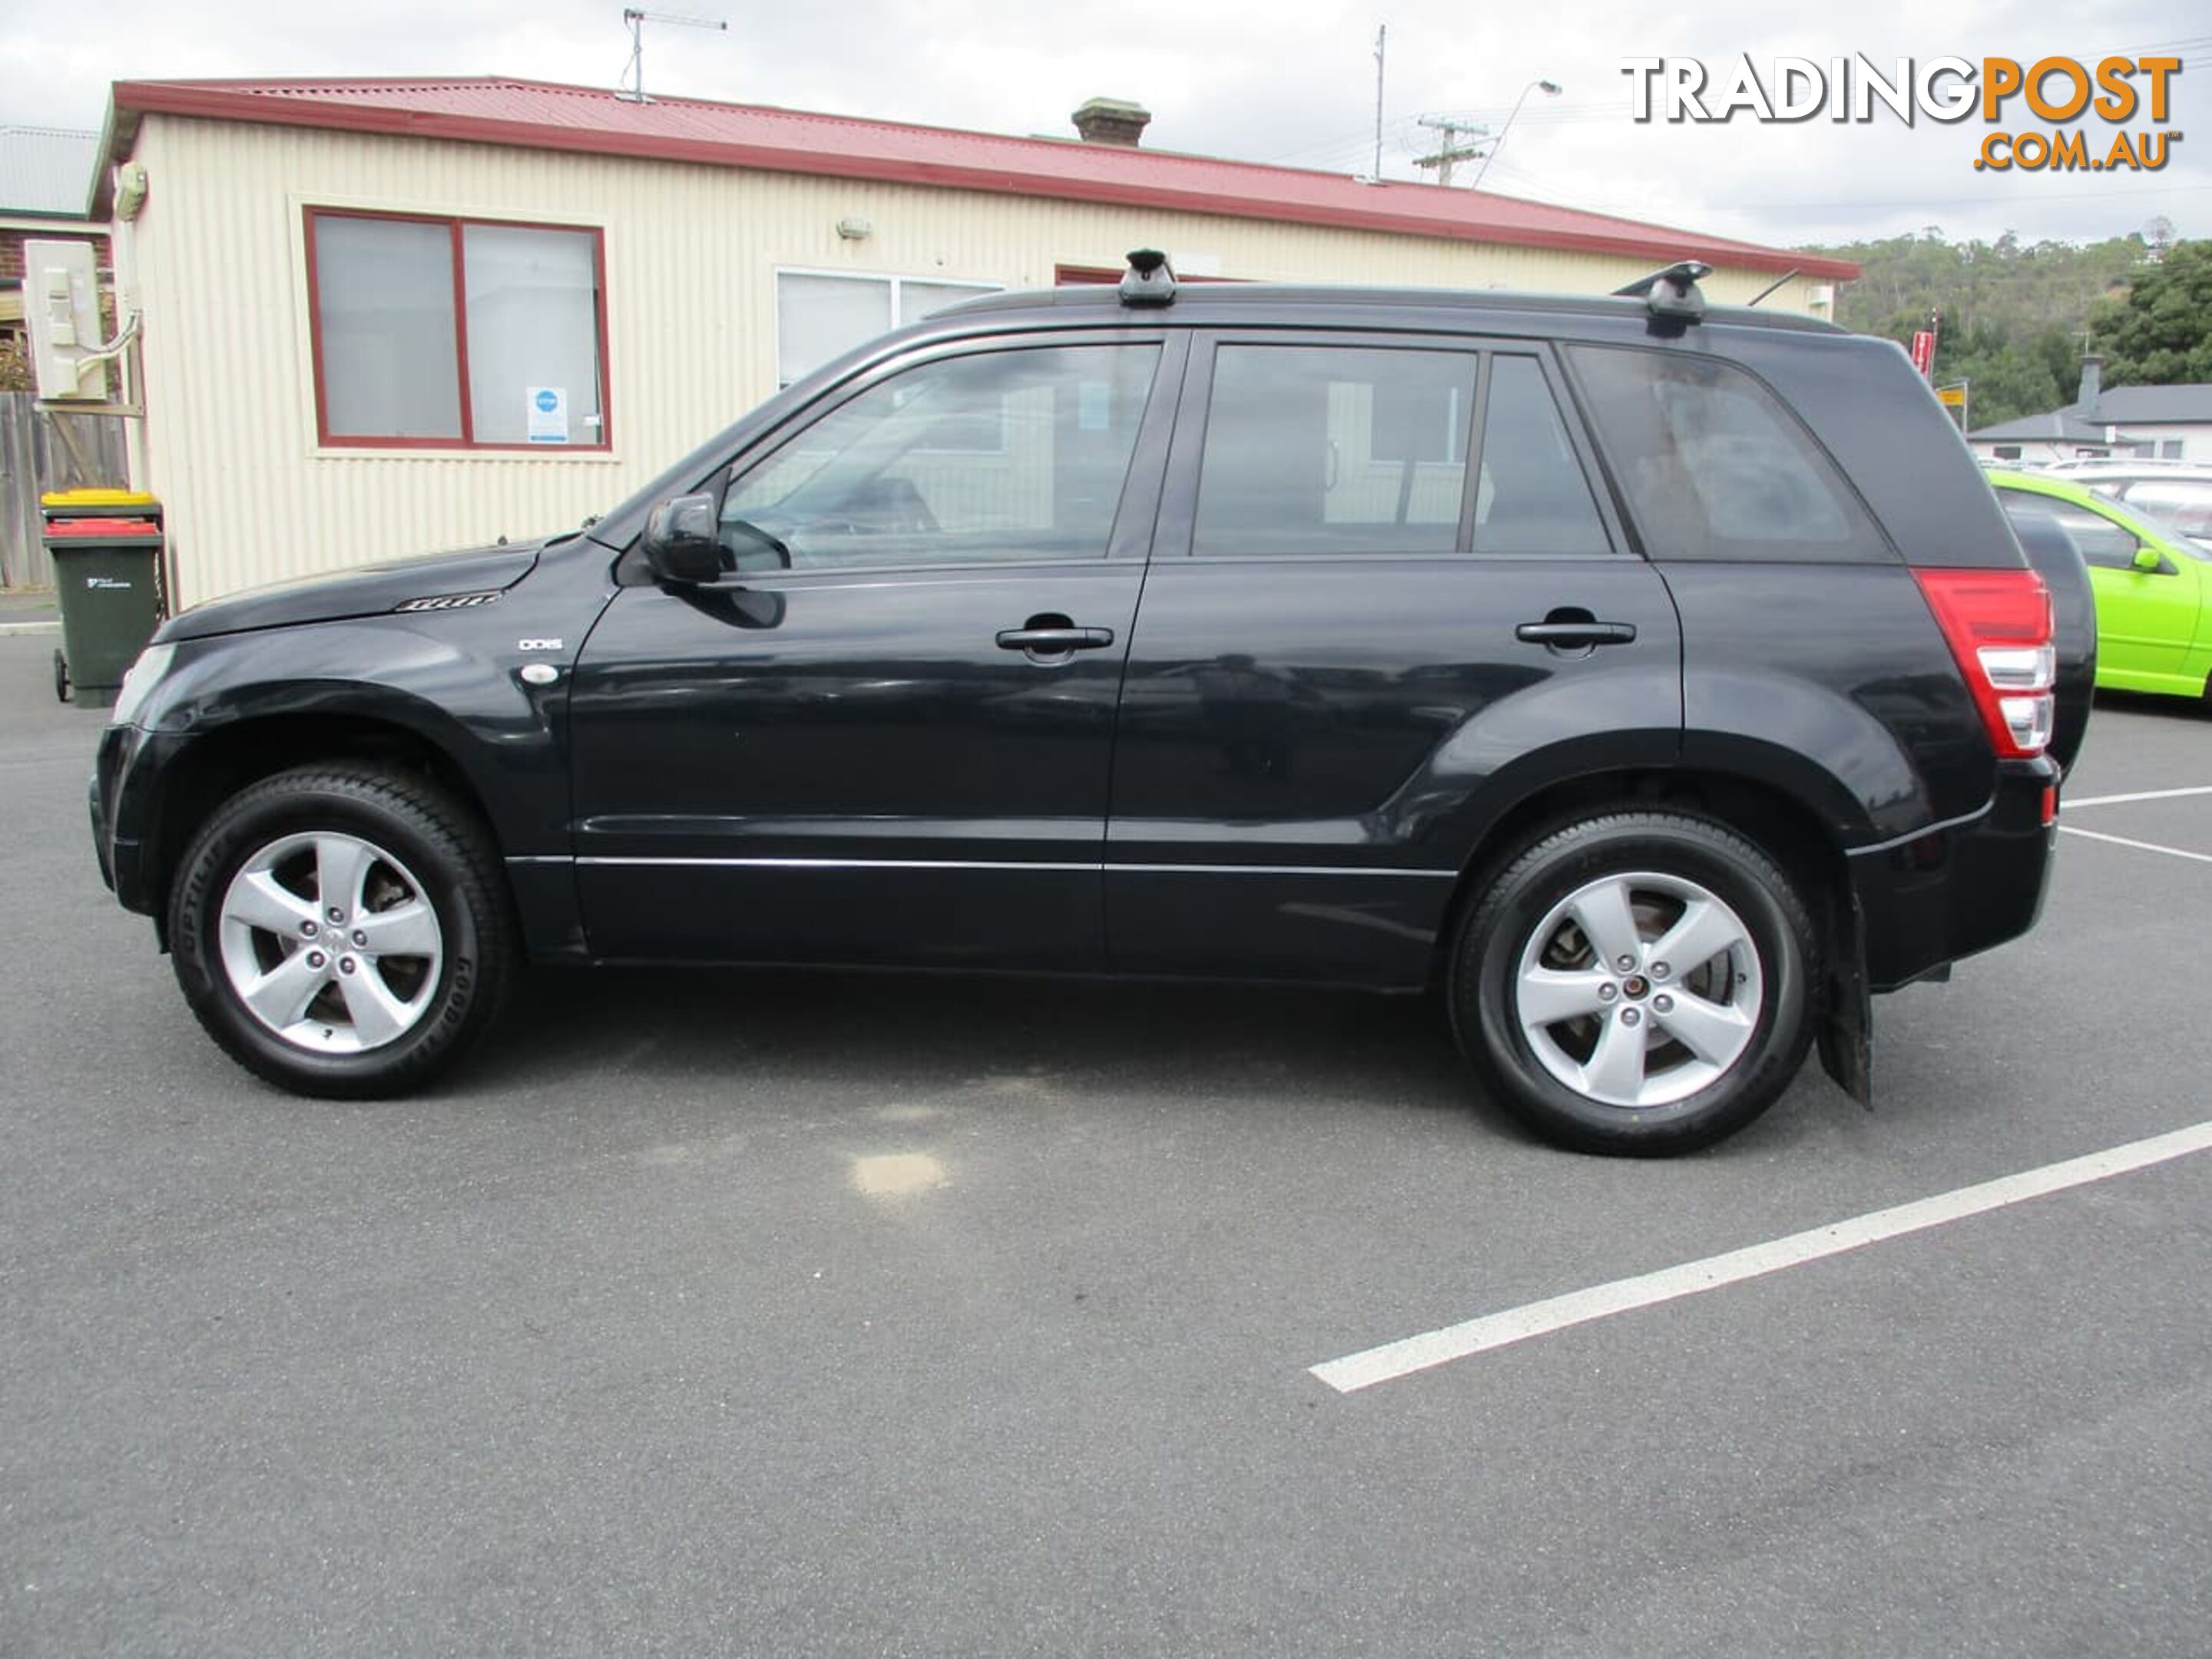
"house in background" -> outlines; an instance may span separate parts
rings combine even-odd
[[[107,267],[106,226],[94,227],[88,216],[95,165],[101,153],[99,133],[37,127],[0,126],[0,342],[20,342],[25,337],[24,243],[31,240],[85,240],[96,245],[95,262],[105,276]]]
[[[2129,458],[2212,463],[2212,384],[2101,387],[2102,357],[2085,356],[2076,402],[2063,409],[1978,429],[1969,434],[1970,447],[1983,459],[2029,465],[2079,459]]]
[[[884,329],[978,293],[1115,274],[1131,247],[1166,248],[1184,276],[1601,292],[1686,257],[1711,263],[1710,297],[1826,315],[1853,264],[1492,195],[1146,150],[1143,110],[1100,100],[1084,108],[1075,138],[1022,138],[502,79],[419,81],[118,82],[112,91],[95,213],[113,209],[124,307],[143,313],[144,428],[134,447],[133,481],[163,498],[181,600],[401,553],[571,526],[621,498],[775,390]]]

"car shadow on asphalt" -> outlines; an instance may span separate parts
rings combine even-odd
[[[1413,1109],[1477,1113],[1504,1128],[1506,1123],[1464,1074],[1438,999],[1286,988],[1120,982],[1015,975],[948,975],[815,969],[530,969],[502,1024],[455,1089],[542,1085],[588,1075],[609,1081],[726,1078],[738,1066],[750,1078],[879,1086],[887,1077],[910,1089],[957,1088],[978,1077],[1049,1076],[1065,1091],[1158,1091],[1171,1097],[1379,1099]]]

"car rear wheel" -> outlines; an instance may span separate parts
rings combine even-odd
[[[491,1021],[507,977],[514,937],[489,838],[467,811],[426,781],[375,769],[314,769],[283,773],[245,790],[216,810],[186,852],[171,896],[170,934],[177,979],[201,1024],[235,1060],[266,1079],[302,1094],[356,1098],[398,1093],[422,1085],[453,1061]]]
[[[1473,1067],[1501,1104],[1546,1138],[1583,1151],[1651,1157],[1693,1151],[1735,1132],[1763,1112],[1796,1076],[1810,1042],[1811,921],[1787,875],[1759,849],[1713,822],[1674,813],[1620,813],[1572,824],[1547,835],[1507,863],[1469,911],[1454,950],[1450,1000],[1455,1030]]]

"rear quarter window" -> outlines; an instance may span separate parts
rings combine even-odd
[[[1885,562],[1895,556],[1836,466],[1778,398],[1749,374],[1714,358],[1580,345],[1569,349],[1612,468],[1650,556],[1655,559]]]

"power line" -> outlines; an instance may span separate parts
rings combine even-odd
[[[1579,187],[1563,187],[1551,183],[1509,160],[1494,162],[1492,171],[1514,187],[1514,192],[1542,204],[1583,211],[1598,212],[1638,222],[1644,222],[1650,211],[1649,203],[1636,207],[1588,194]]]

